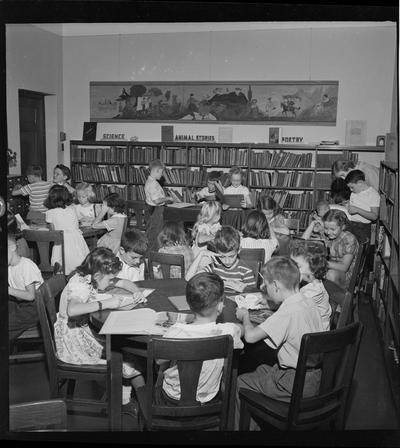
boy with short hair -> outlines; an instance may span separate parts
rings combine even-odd
[[[237,382],[236,413],[235,422],[238,430],[240,401],[238,392],[240,388],[253,390],[261,393],[273,399],[290,402],[302,336],[307,333],[324,331],[321,316],[315,303],[311,300],[306,298],[299,290],[300,272],[295,262],[289,258],[276,256],[271,258],[263,267],[262,273],[264,281],[262,288],[272,302],[279,306],[278,310],[261,324],[255,326],[251,323],[248,310],[240,307],[236,312],[236,316],[243,324],[245,342],[252,343],[262,340],[270,347],[277,350],[278,363],[273,366],[262,364],[253,372],[240,375]],[[314,396],[318,392],[321,372],[318,368],[309,369],[306,374],[304,389],[304,397]]]
[[[365,176],[363,172],[359,170],[353,170],[346,176],[345,181],[351,191],[348,209],[351,216],[351,231],[357,238],[359,242],[363,242],[371,237],[371,222],[376,220],[379,214],[380,198],[379,193],[372,187],[368,186],[365,180]]]
[[[31,165],[27,167],[26,175],[29,183],[26,186],[16,185],[12,192],[12,196],[19,196],[17,195],[29,196],[30,205],[27,219],[34,224],[45,224],[45,213],[48,209],[44,206],[44,202],[47,198],[52,183],[42,180],[42,168],[37,165]]]
[[[22,257],[18,254],[16,242],[13,237],[8,237],[8,286],[9,301],[8,305],[9,323],[9,340],[12,342],[27,329],[33,327],[38,321],[38,316],[35,303],[36,291],[43,282],[43,279],[40,271],[36,264],[28,258]]]
[[[128,229],[123,235],[121,241],[121,245],[117,254],[122,263],[122,268],[116,277],[123,279],[129,280],[133,282],[144,280],[144,271],[145,265],[143,261],[143,256],[147,252],[148,246],[148,242],[146,237],[143,233],[136,229]]]
[[[233,323],[216,323],[218,316],[222,313],[223,307],[224,284],[220,277],[213,273],[199,273],[190,279],[186,287],[186,297],[191,311],[195,317],[191,324],[178,322],[171,326],[163,336],[165,338],[183,338],[187,339],[194,338],[212,337],[227,334],[232,336],[234,349],[244,347],[241,340],[242,330],[241,325]],[[197,400],[202,403],[208,402],[216,396],[220,387],[221,372],[224,364],[224,359],[205,360],[201,370],[197,392]],[[176,405],[180,397],[180,384],[177,366],[173,363],[164,373],[162,387],[157,390],[158,399],[166,404]]]
[[[204,266],[204,262],[203,258],[208,258],[210,262],[202,271],[215,273],[221,277],[224,282],[225,288],[230,292],[242,292],[246,289],[256,288],[256,280],[252,269],[240,260],[239,256],[240,244],[240,235],[238,231],[231,226],[224,226],[216,233],[214,241],[208,244],[212,247],[213,251],[207,250],[201,250],[188,270],[185,278],[188,280],[196,273],[200,265]]]
[[[148,227],[146,232],[149,243],[149,250],[158,251],[157,237],[163,226],[163,205],[169,203],[174,202],[174,200],[166,195],[162,187],[159,182],[162,176],[165,166],[160,160],[156,159],[149,163],[150,174],[147,179],[144,187],[145,193],[145,201],[147,205],[146,216],[145,220]]]

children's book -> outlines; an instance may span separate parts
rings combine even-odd
[[[187,302],[185,294],[180,296],[172,296],[168,297],[169,300],[174,306],[178,311],[183,311],[190,310],[190,308]]]
[[[186,202],[178,202],[174,203],[166,204],[167,207],[177,208],[181,208],[190,207],[194,205],[194,204]]]
[[[191,323],[194,319],[194,315],[190,314],[170,312],[165,311],[161,312],[157,312],[149,308],[143,308],[130,311],[114,311],[110,313],[100,331],[100,334],[149,334],[160,335],[164,334],[169,327],[177,322],[182,323]]]

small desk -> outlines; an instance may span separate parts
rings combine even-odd
[[[120,431],[122,426],[121,412],[122,406],[122,396],[121,392],[122,388],[122,351],[124,347],[129,346],[134,347],[136,352],[142,356],[146,356],[147,342],[151,336],[147,335],[106,335],[107,382],[108,400],[109,430],[114,431]],[[168,299],[168,296],[181,295],[185,295],[186,281],[182,279],[159,279],[157,280],[146,280],[135,283],[138,287],[157,289],[147,297],[147,303],[138,305],[135,309],[142,308],[151,308],[157,311],[171,311],[178,312]],[[225,298],[223,312],[217,322],[239,322],[235,317],[236,303],[228,298]],[[105,310],[95,312],[90,315],[90,321],[95,328],[99,330],[112,310]],[[238,356],[234,356],[233,365],[233,381],[236,382],[238,362]],[[231,399],[230,410],[234,410],[235,391],[232,387],[230,401]],[[233,423],[234,413],[230,411],[229,422],[233,429]]]

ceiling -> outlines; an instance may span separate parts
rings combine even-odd
[[[220,31],[253,30],[286,29],[313,28],[383,27],[391,27],[396,26],[395,22],[364,22],[360,21],[348,22],[323,22],[312,21],[310,22],[203,22],[181,23],[72,23],[53,23],[31,24],[44,30],[64,37],[79,36],[114,35],[157,33],[198,32]],[[9,26],[20,26],[18,25],[6,25]]]

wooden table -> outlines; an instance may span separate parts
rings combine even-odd
[[[134,348],[135,352],[142,356],[146,356],[147,350],[147,343],[151,335],[106,335],[107,382],[108,400],[109,430],[114,431],[120,431],[122,427],[122,420],[121,416],[122,406],[122,352],[124,347]],[[137,286],[144,288],[151,288],[156,290],[149,295],[147,303],[138,305],[135,309],[140,308],[151,308],[157,311],[171,311],[178,312],[168,299],[168,296],[181,295],[185,295],[186,281],[182,279],[159,279],[157,280],[147,280],[136,282]],[[224,300],[224,309],[217,322],[238,322],[235,315],[236,307],[236,303],[232,300],[226,297]],[[90,321],[95,328],[99,330],[112,310],[104,310],[90,314]],[[236,381],[238,362],[238,356],[236,355],[233,362],[233,385]],[[235,389],[232,387],[229,410],[234,411]],[[229,421],[230,427],[233,428],[234,413],[230,411]]]
[[[90,251],[97,247],[97,241],[99,237],[106,233],[106,229],[102,228],[103,229],[95,229],[90,226],[83,226],[85,227],[80,227],[80,229]]]

